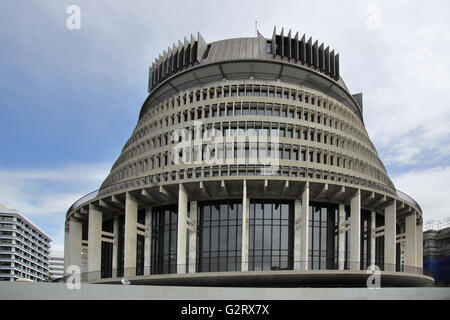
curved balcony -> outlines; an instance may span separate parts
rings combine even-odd
[[[124,181],[119,182],[108,186],[108,187],[102,189],[98,189],[91,192],[83,196],[71,205],[66,214],[66,216],[72,211],[80,207],[85,204],[94,199],[99,195],[101,190],[108,188],[110,188],[115,185],[130,183],[134,183],[135,182],[139,185],[144,185],[149,181],[150,176],[144,177],[134,178]],[[397,189],[396,190],[396,194],[398,198],[406,202],[419,211],[421,216],[423,212],[419,204],[415,200],[405,193]]]

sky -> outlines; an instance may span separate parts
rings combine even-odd
[[[255,20],[263,36],[271,38],[274,26],[319,39],[340,54],[340,72],[351,94],[363,92],[364,120],[369,135],[395,186],[415,199],[423,209],[424,221],[450,219],[450,204],[445,200],[450,194],[450,76],[450,1],[436,0],[426,4],[422,1],[363,0],[347,1],[234,1],[218,1],[60,0],[23,0],[19,1],[2,1],[0,7],[0,203],[23,213],[53,238],[53,249],[62,251],[64,240],[64,222],[66,211],[78,198],[98,188],[107,175],[137,123],[140,109],[147,95],[148,69],[154,59],[174,43],[199,32],[207,42],[230,38],[255,36]],[[79,20],[74,19],[75,11],[70,10],[72,5],[79,7]]]

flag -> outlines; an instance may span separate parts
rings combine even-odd
[[[264,38],[264,37],[259,31],[258,29],[257,31],[257,38]]]

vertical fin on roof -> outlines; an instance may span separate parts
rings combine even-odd
[[[319,47],[318,51],[319,57],[318,55],[319,67],[320,71],[324,72],[324,43],[322,43]]]
[[[310,37],[307,42],[306,45],[306,61],[309,66],[312,66],[313,64],[312,51],[313,53],[312,42],[312,37]]]
[[[292,48],[292,56],[297,62],[299,59],[299,46],[298,31],[297,31],[294,38]]]
[[[331,75],[334,79],[335,69],[335,59],[334,48],[330,53],[330,77]]]
[[[292,49],[291,34],[291,30],[289,30],[286,40],[287,40],[286,42],[285,55],[290,59],[292,56]]]
[[[329,47],[328,45],[324,52],[324,57],[325,61],[324,66],[325,72],[328,74],[330,74],[330,58]]]
[[[274,26],[273,34],[272,36],[272,40],[271,53],[275,56],[277,51],[277,47],[276,38],[277,38],[276,33],[276,26]]]
[[[318,53],[318,40],[316,40],[313,45],[313,66],[316,68],[320,67],[319,66],[318,59],[319,54]]]
[[[339,54],[336,54],[335,59],[335,69],[334,78],[337,82],[338,81],[340,77],[339,70]]]
[[[305,40],[306,38],[304,33],[299,43],[299,53],[301,62],[304,63],[306,62],[306,44]]]
[[[178,45],[174,44],[172,47],[168,47],[167,51],[164,50],[162,55],[159,55],[149,69],[149,82],[148,84],[149,92],[157,85],[171,75],[184,68],[187,68],[201,61],[202,58],[208,46],[207,44],[199,32],[197,39],[191,33],[189,41],[185,36],[183,42],[179,40]]]
[[[200,62],[204,55],[206,50],[207,50],[207,44],[199,32],[198,31],[197,40],[197,56],[196,58],[197,62]]]

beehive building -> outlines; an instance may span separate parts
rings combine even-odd
[[[366,284],[367,268],[372,265],[380,268],[384,285],[426,285],[433,281],[422,273],[422,210],[415,201],[395,188],[364,127],[362,94],[350,94],[340,74],[339,54],[313,38],[274,29],[272,38],[237,38],[207,43],[200,34],[170,47],[157,58],[149,70],[149,94],[141,109],[137,125],[100,189],[83,197],[69,208],[66,219],[65,264],[82,265],[82,252],[87,252],[87,273],[85,279],[92,282],[117,283],[124,277],[136,283],[156,284],[245,286],[250,285],[282,286]]]

